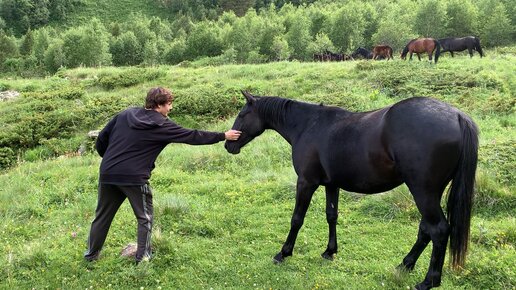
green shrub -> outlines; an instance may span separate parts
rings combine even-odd
[[[124,71],[117,73],[100,76],[96,82],[97,84],[106,89],[111,89],[123,87],[129,87],[141,83],[148,81],[154,80],[165,75],[162,71],[155,69],[141,69],[137,68]]]
[[[178,91],[175,101],[175,105],[174,112],[178,114],[205,117],[213,120],[215,118],[224,118],[236,113],[243,105],[243,98],[234,98],[241,93],[236,89],[226,89],[216,88],[211,85],[206,85],[201,88],[189,89],[182,91]]]
[[[0,147],[0,169],[3,169],[8,168],[13,164],[16,162],[16,155],[14,151],[11,148],[7,147]]]

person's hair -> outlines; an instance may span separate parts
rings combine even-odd
[[[155,87],[157,88],[152,88],[148,91],[147,96],[145,102],[145,108],[148,109],[155,109],[159,107],[160,105],[164,105],[174,100],[174,97],[171,92],[167,89],[160,87]]]

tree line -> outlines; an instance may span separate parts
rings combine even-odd
[[[369,48],[376,44],[388,44],[398,52],[410,39],[423,36],[436,38],[472,35],[479,36],[483,46],[491,47],[512,44],[516,41],[516,11],[510,0],[452,0],[446,1],[432,0],[365,1],[352,0],[346,1],[276,1],[272,0],[248,1],[210,0],[182,1],[159,0],[162,6],[176,12],[169,20],[137,14],[130,15],[122,22],[104,23],[95,18],[80,26],[59,30],[46,25],[33,29],[30,23],[24,34],[17,36],[5,21],[0,21],[0,69],[9,74],[36,75],[55,73],[60,67],[72,68],[80,66],[121,66],[175,64],[185,61],[199,60],[206,64],[245,63],[257,63],[282,60],[311,60],[313,54],[327,51],[348,53],[360,46]],[[82,0],[48,0],[43,3],[62,3],[62,11],[66,11]],[[4,4],[23,0],[0,0],[0,16],[5,19]],[[36,20],[29,18],[29,22]]]

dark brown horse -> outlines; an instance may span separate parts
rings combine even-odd
[[[410,60],[412,60],[413,52],[417,54],[419,60],[421,60],[420,53],[427,53],[430,61],[432,61],[432,55],[435,50],[435,54],[434,59],[436,64],[440,55],[441,49],[440,43],[436,40],[432,38],[420,38],[412,40],[406,45],[401,54],[401,59],[406,59],[407,53],[410,53]]]
[[[393,50],[390,46],[386,45],[378,45],[374,47],[372,51],[373,55],[373,60],[377,60],[380,56],[388,60],[393,58],[392,53],[393,55]]]
[[[478,152],[478,130],[472,119],[457,109],[443,102],[429,98],[410,98],[380,109],[368,112],[351,112],[340,108],[305,103],[277,97],[259,97],[243,91],[247,102],[238,115],[232,128],[243,132],[237,141],[227,141],[225,147],[229,153],[238,154],[241,148],[268,129],[276,130],[292,147],[292,162],[297,176],[296,201],[287,238],[281,250],[273,259],[278,263],[292,255],[296,239],[303,222],[313,194],[319,186],[326,186],[326,217],[329,228],[328,246],[321,256],[331,260],[337,251],[336,227],[338,215],[339,189],[369,194],[384,192],[405,183],[408,187],[422,216],[415,244],[399,265],[402,269],[413,270],[417,260],[431,241],[433,247],[428,270],[425,279],[415,287],[424,290],[440,285],[447,244],[450,239],[451,261],[454,266],[462,266],[465,260],[468,244],[474,183]],[[445,188],[451,183],[447,199],[447,215],[442,211],[441,202]]]

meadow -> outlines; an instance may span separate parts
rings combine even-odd
[[[239,90],[248,90],[256,95],[279,96],[309,102],[340,106],[353,111],[373,110],[412,96],[431,96],[450,103],[470,115],[481,129],[475,205],[471,229],[470,251],[464,269],[453,270],[445,264],[441,289],[516,289],[516,182],[516,97],[516,46],[486,50],[486,57],[460,55],[452,58],[446,53],[437,65],[422,61],[366,61],[323,63],[280,62],[267,64],[207,66],[194,62],[147,68],[81,68],[60,71],[51,77],[42,79],[0,78],[1,90],[15,90],[23,93],[18,99],[0,102],[0,141],[16,149],[0,175],[0,288],[5,289],[397,289],[410,289],[424,278],[429,263],[430,247],[425,250],[412,273],[399,273],[395,269],[415,241],[420,216],[406,187],[402,186],[386,193],[368,196],[341,191],[337,232],[339,251],[333,262],[319,257],[326,247],[328,233],[325,212],[325,196],[322,188],[316,192],[297,240],[293,255],[280,265],[273,264],[272,258],[280,249],[288,233],[294,201],[296,176],[291,164],[289,144],[274,132],[267,132],[246,146],[239,155],[229,155],[221,143],[208,146],[169,145],[159,157],[151,181],[154,192],[155,222],[153,232],[153,260],[139,265],[119,255],[122,248],[136,239],[136,222],[129,204],[123,204],[114,221],[99,262],[87,263],[82,258],[96,203],[97,177],[100,158],[93,150],[93,141],[85,135],[90,130],[101,129],[113,114],[129,106],[141,106],[147,89],[154,86],[169,87],[177,96],[170,118],[183,126],[218,131],[229,130],[235,115],[244,102]],[[51,116],[52,122],[40,121]],[[30,130],[30,138],[23,133]]]

